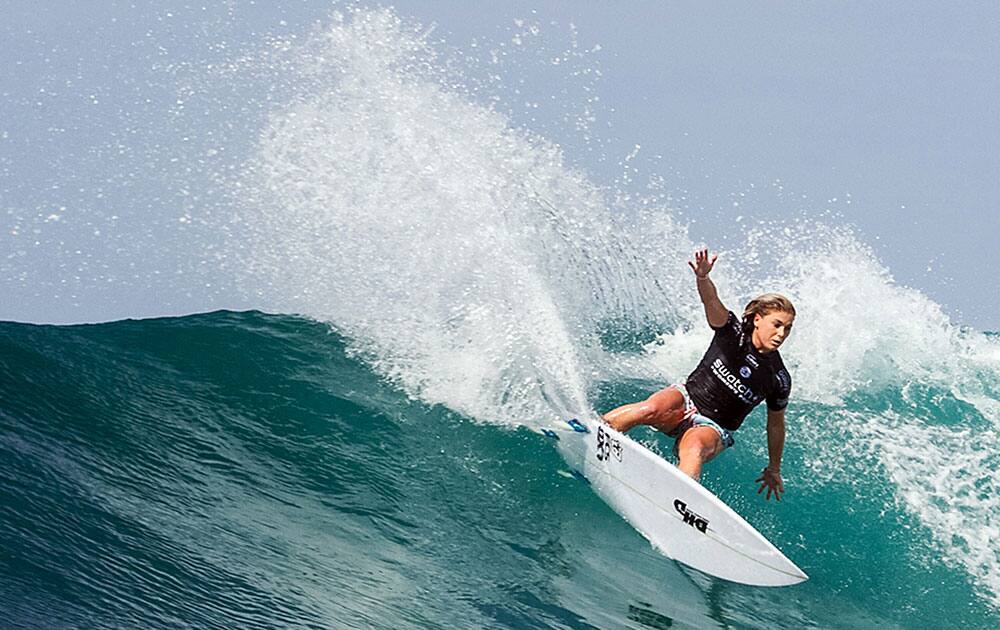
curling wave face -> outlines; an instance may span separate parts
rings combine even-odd
[[[245,285],[274,310],[301,313],[332,324],[375,369],[416,399],[452,409],[478,421],[537,427],[595,405],[623,402],[601,394],[609,383],[636,382],[635,393],[686,376],[709,339],[684,260],[694,248],[685,227],[665,204],[611,201],[581,173],[567,166],[557,146],[513,127],[501,114],[481,104],[449,74],[421,28],[406,24],[389,11],[353,10],[307,41],[285,49],[282,66],[294,88],[285,103],[273,109],[254,156],[237,183],[247,227]],[[734,311],[757,292],[780,289],[791,296],[800,312],[795,331],[781,350],[794,375],[791,441],[810,445],[798,455],[814,492],[844,486],[860,502],[871,489],[855,480],[873,475],[888,489],[879,500],[879,510],[902,509],[946,564],[964,569],[991,606],[1000,603],[997,467],[1000,365],[996,339],[952,325],[937,305],[914,289],[898,286],[859,236],[847,228],[805,221],[750,228],[741,243],[723,252],[715,277],[723,296]],[[633,331],[640,344],[615,343],[619,330]],[[748,452],[761,455],[761,441],[748,440]]]

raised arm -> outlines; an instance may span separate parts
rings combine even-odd
[[[695,253],[695,260],[687,262],[696,275],[698,292],[704,307],[708,323],[714,328],[719,328],[725,325],[728,319],[729,312],[719,298],[716,288],[709,275],[718,257],[717,253],[709,259],[709,253],[707,248]]]

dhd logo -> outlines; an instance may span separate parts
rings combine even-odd
[[[687,509],[687,504],[679,499],[675,499],[674,506],[677,512],[682,515],[683,521],[687,524],[697,529],[702,533],[706,532],[709,522],[703,517]]]

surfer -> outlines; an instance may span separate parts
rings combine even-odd
[[[785,410],[790,392],[791,380],[777,350],[790,333],[795,316],[794,306],[786,297],[775,293],[762,294],[746,305],[741,319],[724,306],[709,275],[718,257],[704,249],[695,253],[695,260],[688,263],[696,275],[697,287],[709,325],[716,332],[707,352],[685,383],[671,385],[653,394],[644,401],[621,406],[605,414],[603,420],[620,432],[625,432],[638,425],[648,425],[676,439],[674,447],[682,471],[697,480],[703,465],[734,444],[732,433],[738,429],[750,411],[762,401],[767,402],[767,422],[766,426],[769,462],[757,480],[760,494],[766,487],[768,501],[772,494],[779,500],[783,489],[780,467],[785,438]]]

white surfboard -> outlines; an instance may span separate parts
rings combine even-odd
[[[559,431],[544,431],[547,435],[558,438],[557,447],[569,465],[588,480],[594,491],[654,545],[669,557],[705,573],[734,582],[762,586],[786,586],[804,581],[809,577],[740,516],[710,492],[671,464],[628,437],[611,428],[596,418],[580,418],[569,422]]]

